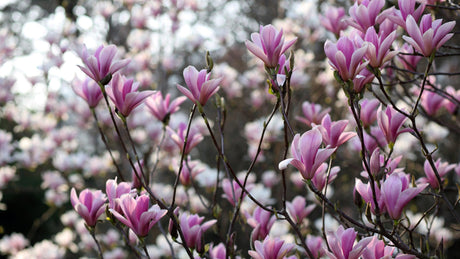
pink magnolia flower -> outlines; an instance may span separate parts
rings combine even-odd
[[[356,132],[343,132],[348,124],[348,120],[344,120],[336,121],[332,122],[329,114],[326,114],[321,123],[317,128],[318,128],[322,135],[322,139],[325,145],[326,145],[330,148],[335,148],[340,146],[353,137],[356,136]]]
[[[364,127],[369,127],[376,121],[377,117],[377,107],[379,106],[380,102],[376,99],[363,99],[360,104],[361,105],[360,114],[360,119]]]
[[[183,165],[181,173],[180,178],[179,178],[182,185],[186,186],[190,186],[192,184],[192,180],[195,179],[196,176],[206,170],[205,169],[205,168],[200,161],[187,159],[187,161],[183,161]],[[177,175],[179,169],[177,165],[174,169]],[[175,163],[176,165],[180,163]]]
[[[408,43],[404,43],[399,50],[399,53],[404,53],[404,55],[398,55],[397,54],[396,59],[402,66],[402,67],[410,71],[416,71],[417,66],[419,62],[422,58],[422,56],[415,54],[414,48],[409,44]]]
[[[251,240],[253,241],[263,239],[268,235],[272,227],[276,220],[276,216],[271,214],[271,213],[257,206],[254,210],[252,215],[249,215],[249,213],[246,213],[247,222],[253,229],[252,233],[251,234]]]
[[[192,102],[196,104],[198,103],[204,106],[210,97],[216,93],[219,89],[219,85],[222,79],[223,78],[213,79],[209,79],[210,75],[205,69],[198,71],[194,66],[189,66],[184,69],[183,74],[188,89],[178,84],[177,85],[178,90],[191,100]]]
[[[455,25],[455,21],[451,21],[444,24],[442,24],[442,19],[438,19],[433,21],[431,14],[425,14],[421,19],[420,26],[418,26],[414,18],[410,14],[407,18],[406,23],[406,29],[409,37],[404,35],[403,39],[413,46],[415,50],[421,53],[426,57],[429,57],[438,49],[448,40],[453,36],[453,33],[449,33]]]
[[[302,122],[309,126],[312,126],[312,124],[320,124],[324,117],[328,114],[331,109],[326,107],[324,110],[320,104],[311,103],[305,100],[302,104],[302,108],[303,116],[305,117],[297,116],[296,117],[297,120]]]
[[[426,177],[423,177],[419,179],[420,184],[421,183],[429,183],[432,188],[436,189],[440,187],[437,178],[433,169],[428,161],[429,160],[425,160],[424,167],[424,172]],[[456,164],[450,164],[447,162],[442,162],[440,158],[435,161],[435,166],[440,177],[442,182],[444,181],[446,174],[456,167]]]
[[[368,183],[364,184],[361,180],[356,178],[355,189],[366,203],[366,204],[370,204],[371,212],[375,214],[376,212],[376,205],[374,200],[373,195],[372,189],[370,183]],[[381,198],[381,191],[376,182],[374,184],[376,196],[376,198],[380,213],[382,213],[386,211],[385,203],[384,202]]]
[[[302,224],[303,220],[311,213],[316,206],[317,205],[313,204],[306,206],[306,200],[304,197],[300,196],[296,196],[292,201],[293,202],[286,202],[286,208],[289,214],[295,223],[300,224]]]
[[[422,93],[420,104],[428,115],[434,115],[442,108],[444,104],[446,99],[445,98],[434,91],[433,86],[427,85],[425,89],[427,90]]]
[[[366,68],[363,68],[353,80],[353,90],[357,93],[362,92],[362,91],[366,85],[371,83],[374,80],[375,76],[375,75]]]
[[[347,37],[342,37],[335,43],[330,42],[332,41],[327,40],[324,46],[325,53],[329,60],[329,64],[337,71],[343,81],[353,80],[363,69],[367,66],[368,62],[362,62],[362,60],[367,51],[367,47],[366,43],[361,46],[356,46],[354,42]]]
[[[327,234],[327,237],[331,252],[327,251],[326,252],[329,258],[336,259],[358,259],[361,255],[363,251],[366,247],[371,241],[372,237],[362,238],[356,245],[355,242],[357,232],[352,228],[345,229],[340,225],[336,231],[332,231]]]
[[[79,66],[81,70],[91,78],[98,83],[107,84],[115,73],[127,65],[130,61],[127,59],[116,61],[113,60],[115,56],[118,48],[114,45],[110,45],[105,47],[102,45],[97,48],[94,55],[89,55],[85,45],[83,48],[81,55],[80,55],[86,67]]]
[[[419,20],[425,8],[426,4],[427,3],[422,3],[416,8],[418,9],[415,8],[416,2],[416,0],[398,0],[398,4],[399,10],[394,10],[394,11],[393,15],[388,15],[388,19],[397,24],[403,28],[406,29],[406,21],[409,15],[410,15],[417,21]]]
[[[138,91],[139,84],[132,79],[128,79],[120,74],[116,74],[113,79],[110,83],[110,85],[106,87],[107,94],[116,106],[118,113],[126,117],[148,97],[156,92],[151,90],[139,92]]]
[[[301,135],[297,134],[295,135],[291,145],[291,151],[293,158],[285,159],[279,163],[279,169],[282,170],[286,169],[289,164],[290,164],[297,168],[305,179],[312,179],[316,171],[321,165],[327,159],[335,152],[336,148],[327,148],[321,149],[319,148],[322,142],[322,137],[320,131],[316,128],[311,129],[313,130],[308,131]]]
[[[120,213],[122,212],[119,203],[116,201],[122,196],[120,195],[126,194],[131,192],[131,184],[127,182],[122,182],[118,184],[117,185],[117,180],[116,178],[114,179],[110,179],[106,181],[106,192],[109,202],[109,208],[114,210]]]
[[[222,182],[222,186],[224,193],[223,197],[224,197],[234,206],[235,206],[240,197],[243,190],[240,186],[235,180],[223,179]],[[250,182],[246,184],[245,188],[248,192],[249,191],[253,188],[254,188],[254,183]],[[244,192],[243,197],[247,196]],[[240,183],[244,183],[242,182],[240,178]]]
[[[386,165],[385,164],[386,159],[384,155],[381,155],[379,150],[377,147],[372,153],[370,158],[369,161],[370,172],[373,176],[377,176],[381,171],[383,166],[385,165],[384,171],[383,172],[388,175],[392,174],[394,172],[401,172],[403,168],[397,168],[398,165],[402,158],[402,156],[399,156],[393,159],[388,157]],[[368,173],[364,171],[360,175],[368,179]],[[364,168],[364,163],[363,166]]]
[[[322,258],[325,254],[325,250],[323,242],[323,238],[318,236],[307,235],[306,242],[306,244],[309,249],[312,253],[314,257],[313,258],[313,259],[317,259]]]
[[[92,108],[96,107],[99,102],[102,98],[103,97],[101,89],[94,81],[89,81],[91,80],[87,79],[83,82],[77,80],[73,82],[72,87],[75,93],[85,100],[90,108]]]
[[[393,253],[395,249],[394,247],[386,246],[385,245],[384,241],[380,240],[375,236],[373,236],[371,241],[366,247],[363,251],[362,256],[363,259],[374,259],[389,258],[393,258]]]
[[[284,43],[283,30],[278,31],[273,25],[270,24],[265,26],[260,26],[260,30],[259,33],[252,33],[251,38],[252,42],[247,39],[245,43],[248,50],[263,61],[266,67],[273,68],[277,66],[279,59],[286,51],[290,47],[296,42],[297,38]]]
[[[312,183],[315,187],[317,190],[322,191],[326,185],[327,184],[331,183],[337,176],[338,172],[340,171],[340,167],[336,166],[332,167],[330,171],[329,178],[326,173],[328,168],[327,163],[322,163],[322,164],[316,171],[313,178],[311,179]],[[327,179],[329,181],[326,183]]]
[[[257,259],[283,259],[287,253],[289,253],[295,245],[294,244],[286,243],[281,239],[277,237],[273,239],[268,236],[262,241],[256,240],[254,244],[255,248],[255,251],[253,250],[248,251],[248,253],[252,258]]]
[[[100,190],[92,191],[88,189],[83,190],[77,198],[77,196],[75,188],[71,188],[71,201],[72,205],[79,215],[84,219],[86,223],[90,228],[95,226],[100,215],[105,212],[105,205],[106,198],[104,194]]]
[[[122,223],[127,226],[139,237],[145,237],[153,226],[167,213],[167,210],[160,209],[160,207],[156,204],[149,208],[149,196],[144,194],[134,198],[129,194],[123,194],[118,201],[122,211],[122,214],[112,209],[109,211]]]
[[[384,112],[381,105],[377,112],[377,121],[380,129],[387,140],[387,144],[391,145],[394,144],[398,135],[402,133],[412,131],[408,128],[404,129],[402,127],[407,118],[402,114],[397,111],[388,105]]]
[[[378,23],[380,23],[386,17],[383,15],[379,15],[381,10],[385,4],[385,0],[364,0],[360,1],[355,1],[354,5],[350,7],[349,12],[352,19],[348,20],[349,25],[354,27],[364,33],[370,27],[372,27]]]
[[[207,221],[203,223],[204,218],[194,214],[183,213],[179,217],[179,224],[184,236],[184,241],[187,246],[192,249],[196,249],[198,253],[204,252],[203,233],[218,221],[214,219],[214,220]]]
[[[377,35],[374,27],[369,27],[366,32],[364,37],[364,41],[367,42],[367,48],[366,57],[369,61],[369,65],[376,69],[381,67],[395,56],[399,52],[395,51],[390,51],[390,48],[396,37],[396,30],[389,32],[385,32],[381,29]]]
[[[410,176],[406,174],[402,173],[392,173],[381,185],[381,200],[385,203],[386,209],[390,217],[395,220],[400,218],[403,208],[416,196],[427,187],[428,183],[420,184],[416,187],[409,187],[410,183]]]
[[[320,22],[326,29],[327,30],[333,33],[338,37],[339,36],[341,31],[347,29],[348,25],[345,20],[345,11],[343,7],[340,7],[328,6],[325,11],[325,16],[321,15],[320,18]]]
[[[189,133],[187,137],[187,142],[184,150],[184,144],[186,136],[187,127],[187,123],[181,122],[178,126],[177,130],[175,131],[169,127],[167,129],[171,139],[173,140],[175,144],[179,147],[182,153],[183,149],[186,155],[190,153],[193,148],[201,142],[204,138],[202,134],[195,127],[191,127]]]
[[[454,114],[458,107],[459,107],[460,101],[460,89],[458,90],[455,89],[451,86],[447,86],[445,90],[446,92],[452,96],[452,98],[457,102],[453,102],[455,101],[449,99],[445,99],[443,106],[446,108],[449,113]]]
[[[170,115],[174,113],[179,110],[179,106],[186,100],[186,96],[179,97],[174,100],[170,103],[170,94],[168,93],[164,99],[162,93],[158,91],[153,94],[146,99],[145,103],[147,107],[151,114],[155,116],[159,121],[166,122]]]

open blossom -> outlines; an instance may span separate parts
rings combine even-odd
[[[369,127],[376,121],[377,117],[377,108],[380,104],[379,100],[375,99],[363,99],[360,104],[361,108],[360,111],[360,119],[364,127]]]
[[[90,81],[90,79],[86,79],[86,80],[82,82],[78,80],[78,81],[73,82],[72,87],[75,93],[85,100],[90,108],[92,108],[96,107],[99,102],[102,98],[103,97],[101,89],[94,81]]]
[[[313,178],[311,180],[313,185],[314,185],[317,190],[322,191],[326,185],[326,180],[328,185],[329,184],[337,177],[338,172],[340,172],[340,167],[336,166],[332,167],[329,173],[328,177],[327,172],[328,167],[327,163],[322,163],[322,164],[316,171]]]
[[[377,119],[379,127],[386,139],[389,145],[394,144],[399,134],[410,131],[410,129],[403,129],[402,127],[404,123],[407,119],[404,115],[400,113],[390,106],[387,107],[384,112],[380,106],[377,113]]]
[[[311,213],[316,206],[317,205],[313,204],[306,206],[306,200],[304,197],[300,196],[296,196],[292,201],[293,202],[286,202],[286,208],[289,214],[293,219],[294,223],[301,224],[306,217]]]
[[[204,106],[211,96],[215,94],[219,89],[219,85],[222,79],[223,78],[213,79],[209,79],[210,75],[205,68],[199,71],[193,66],[189,66],[184,69],[183,74],[188,89],[178,84],[177,86],[178,90],[191,100],[192,102],[196,104],[198,103]]]
[[[88,226],[93,227],[95,226],[99,217],[105,210],[105,206],[104,206],[106,199],[105,195],[99,190],[93,191],[86,189],[81,192],[79,196],[77,196],[75,188],[72,188],[71,193],[71,201],[72,205],[77,212],[85,221]]]
[[[348,20],[348,24],[363,32],[364,33],[370,27],[372,27],[378,23],[380,23],[385,17],[385,15],[380,15],[380,10],[385,6],[385,0],[364,0],[360,1],[355,1],[354,5],[350,7],[349,12],[352,19]]]
[[[380,240],[375,236],[371,238],[373,239],[372,240],[366,247],[363,251],[362,256],[363,259],[374,259],[389,258],[393,258],[392,256],[395,249],[394,247],[386,246],[385,245],[384,241]]]
[[[269,233],[272,227],[276,220],[276,216],[271,214],[270,212],[265,210],[260,207],[256,207],[254,210],[252,215],[246,215],[247,219],[247,223],[253,228],[251,235],[252,242],[253,241],[260,239],[264,239]]]
[[[312,126],[312,122],[314,124],[321,124],[322,121],[324,117],[328,114],[331,109],[332,108],[325,108],[324,110],[320,104],[311,103],[307,101],[302,102],[302,107],[303,117],[299,116],[295,116],[297,120],[302,122],[309,126]]]
[[[134,199],[130,194],[123,194],[119,199],[119,204],[121,208],[122,214],[112,209],[109,211],[122,223],[127,226],[139,237],[146,237],[149,231],[167,212],[167,210],[160,209],[159,205],[154,205],[149,208],[149,196],[145,195],[141,195]]]
[[[394,10],[392,15],[388,15],[388,19],[397,24],[403,28],[406,29],[406,21],[409,15],[410,15],[416,20],[414,21],[418,21],[422,14],[425,8],[426,4],[426,3],[422,2],[417,8],[418,9],[415,8],[416,2],[416,0],[398,0],[398,4],[399,10]]]
[[[414,18],[410,14],[406,20],[406,29],[409,36],[403,36],[403,39],[413,46],[415,50],[416,50],[422,54],[426,57],[429,57],[447,41],[453,36],[453,33],[449,33],[454,27],[456,23],[452,21],[442,24],[442,19],[438,19],[433,21],[431,14],[426,14],[422,16],[419,27]]]
[[[339,7],[329,6],[325,9],[324,16],[321,15],[320,22],[327,30],[333,33],[338,36],[339,35],[341,31],[346,29],[348,25],[345,20],[345,11],[343,7]]]
[[[427,177],[420,178],[419,181],[421,183],[429,183],[432,188],[439,188],[440,186],[434,171],[430,164],[428,160],[425,160],[424,167],[424,172],[426,176]],[[441,179],[441,182],[443,182],[447,173],[451,171],[451,170],[455,168],[456,164],[450,164],[447,162],[442,162],[440,158],[438,159],[437,159],[435,163],[434,162],[437,171]]]
[[[154,115],[158,120],[164,122],[170,115],[179,110],[181,104],[186,100],[186,96],[179,97],[170,102],[170,93],[166,94],[165,98],[163,98],[162,93],[158,91],[153,94],[146,99],[145,103],[150,113]]]
[[[117,201],[123,194],[130,193],[131,191],[131,187],[132,187],[131,183],[125,182],[120,182],[118,185],[116,177],[115,179],[110,179],[106,181],[106,192],[109,202],[109,208],[121,213],[121,209],[119,204]]]
[[[156,92],[151,90],[139,92],[138,90],[139,84],[132,79],[128,79],[120,74],[116,74],[112,80],[110,85],[106,87],[107,94],[115,105],[119,113],[125,117],[129,116],[130,113],[143,102],[146,98],[155,93]]]
[[[286,51],[290,47],[296,42],[297,38],[294,39],[287,42],[284,42],[283,30],[278,31],[273,25],[270,24],[265,26],[260,26],[260,30],[259,33],[252,33],[251,38],[252,42],[247,39],[245,43],[248,50],[263,61],[266,67],[273,68],[277,66],[279,59]]]
[[[332,122],[328,113],[323,119],[321,123],[318,127],[319,131],[321,132],[323,141],[328,147],[333,148],[338,147],[343,144],[351,138],[357,135],[355,132],[343,132],[348,124],[348,120],[344,120],[336,121]]]
[[[198,253],[204,252],[203,234],[207,230],[218,221],[216,219],[207,221],[203,223],[204,218],[194,214],[183,213],[179,217],[179,224],[184,236],[184,241],[186,245],[190,248],[196,249]]]
[[[372,213],[376,213],[376,205],[373,196],[372,188],[369,181],[366,185],[361,180],[356,178],[355,189],[366,203],[366,204],[370,204],[370,208]],[[378,205],[380,213],[382,213],[386,211],[385,205],[382,199],[381,198],[381,192],[377,184],[378,183],[374,183],[376,198]]]
[[[306,241],[305,241],[307,246],[313,255],[314,256],[313,259],[317,259],[322,258],[325,254],[325,248],[323,242],[323,238],[318,236],[307,235]]]
[[[320,131],[316,128],[311,129],[313,130],[308,131],[301,135],[297,134],[295,135],[291,145],[291,151],[293,158],[285,159],[279,163],[279,169],[282,170],[286,169],[289,164],[290,164],[297,168],[305,179],[312,179],[316,171],[321,165],[327,159],[335,152],[336,148],[319,148],[322,142],[322,137]]]
[[[336,231],[331,231],[327,234],[327,238],[331,251],[332,252],[326,251],[329,258],[336,259],[358,259],[361,255],[366,246],[370,243],[372,239],[371,237],[363,238],[359,242],[355,244],[355,241],[357,233],[353,228],[344,229],[343,226],[339,226]]]
[[[367,42],[367,48],[366,57],[369,61],[369,65],[374,68],[378,68],[383,66],[387,62],[393,58],[398,52],[396,51],[390,51],[390,48],[396,37],[396,29],[391,32],[386,32],[382,30],[377,34],[374,27],[369,27],[366,32],[364,37],[364,41]]]
[[[281,239],[277,237],[273,238],[268,236],[262,241],[256,240],[254,244],[255,248],[255,251],[253,250],[248,251],[249,255],[254,259],[282,259],[286,257],[284,256],[294,248],[295,244],[286,243]]]
[[[222,180],[222,188],[224,192],[223,198],[224,197],[234,206],[235,206],[240,197],[243,190],[238,183],[234,180],[230,180],[226,178]],[[250,182],[248,182],[245,187],[246,190],[249,191],[254,188],[254,183]],[[240,183],[243,183],[242,179],[240,179]],[[243,197],[247,196],[244,192]]]
[[[117,47],[114,45],[110,45],[105,47],[102,45],[97,48],[93,56],[89,54],[85,46],[84,47],[81,54],[81,57],[86,67],[79,66],[82,71],[95,81],[99,83],[100,81],[103,85],[107,84],[115,73],[127,65],[130,61],[127,59],[117,61],[113,61],[117,51]]]
[[[400,218],[402,213],[403,208],[416,196],[427,187],[428,183],[420,184],[416,187],[409,187],[410,183],[410,176],[403,173],[393,173],[382,183],[381,188],[381,200],[385,203],[386,209],[390,217],[395,220]]]
[[[445,90],[448,94],[452,96],[452,100],[450,99],[445,99],[443,106],[446,108],[449,113],[454,114],[457,108],[460,104],[460,89],[458,90],[457,90],[451,86],[447,86]]]
[[[347,37],[342,37],[335,43],[330,42],[332,41],[327,40],[324,46],[324,50],[327,57],[328,57],[329,63],[339,74],[342,80],[345,81],[352,80],[367,66],[368,62],[362,62],[362,60],[367,51],[367,46],[365,43],[361,46],[357,46],[352,40]]]
[[[362,91],[366,85],[371,83],[374,80],[375,76],[375,75],[366,68],[362,70],[358,74],[353,80],[353,90],[357,93],[362,92]]]
[[[175,144],[179,147],[181,152],[182,152],[183,150],[186,155],[190,153],[193,148],[201,142],[204,138],[203,136],[196,127],[191,127],[189,133],[187,137],[187,142],[184,151],[184,143],[186,138],[187,128],[187,124],[183,122],[181,122],[178,126],[177,130],[175,131],[169,127],[167,129],[171,139],[173,140]]]
[[[427,85],[426,87],[426,91],[423,92],[421,97],[421,101],[420,103],[423,108],[428,115],[434,115],[442,108],[444,104],[446,99],[442,96],[435,92],[436,87],[434,86]]]

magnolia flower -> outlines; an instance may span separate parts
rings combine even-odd
[[[392,173],[381,185],[381,192],[380,192],[382,201],[385,203],[386,209],[390,217],[395,220],[399,219],[401,216],[403,208],[416,196],[428,186],[428,183],[420,184],[416,187],[409,187],[410,181],[410,176],[403,173]]]
[[[300,196],[296,196],[292,201],[293,202],[286,202],[286,208],[289,214],[292,218],[295,223],[300,224],[301,224],[306,217],[311,213],[316,206],[317,205],[313,204],[306,206],[306,200],[304,197]]]
[[[345,229],[340,225],[336,231],[331,231],[327,234],[327,238],[328,242],[331,252],[327,251],[326,252],[329,258],[336,259],[358,259],[361,255],[366,246],[370,243],[372,239],[371,237],[363,238],[359,242],[355,244],[357,232],[352,228]]]
[[[361,62],[367,50],[367,46],[365,43],[361,46],[356,46],[350,38],[346,37],[342,37],[335,43],[330,42],[332,41],[327,40],[324,46],[324,50],[327,57],[328,57],[329,63],[338,73],[343,81],[353,80],[363,69],[367,66],[368,62]]]
[[[75,188],[72,188],[71,193],[71,201],[72,205],[79,215],[85,220],[86,224],[90,227],[94,227],[96,224],[99,217],[105,210],[105,205],[106,198],[104,194],[100,190],[92,191],[88,189],[83,190],[77,198],[77,196]]]
[[[138,91],[139,84],[132,79],[128,79],[120,74],[116,74],[111,82],[109,86],[106,87],[107,94],[116,106],[118,113],[126,117],[148,97],[156,92],[151,90],[139,92]]]
[[[440,187],[436,176],[435,173],[428,160],[425,160],[424,167],[424,172],[426,176],[427,177],[420,178],[419,181],[421,183],[429,183],[432,188],[436,189]],[[449,172],[456,167],[456,164],[450,164],[446,162],[442,162],[440,158],[436,160],[435,165],[437,171],[440,177],[441,181],[442,182],[443,182],[446,175]]]
[[[384,241],[380,240],[375,236],[373,236],[371,241],[366,247],[363,251],[362,256],[363,259],[374,259],[389,258],[393,258],[393,253],[395,249],[394,247],[386,246],[385,245]]]
[[[346,29],[348,25],[345,20],[345,11],[343,7],[340,7],[328,6],[324,12],[325,16],[321,15],[320,18],[320,22],[326,29],[327,30],[333,33],[338,36],[341,33],[339,32]]]
[[[131,184],[127,182],[122,182],[118,184],[117,185],[117,180],[116,178],[114,179],[110,179],[106,181],[106,192],[109,202],[109,208],[121,213],[121,209],[119,203],[116,201],[122,196],[120,195],[126,194],[131,192]]]
[[[318,128],[322,135],[323,142],[330,148],[335,148],[340,146],[353,137],[356,136],[356,132],[343,132],[348,124],[348,120],[344,120],[336,121],[332,122],[328,113],[323,119],[321,123]]]
[[[361,107],[360,112],[360,119],[364,127],[368,127],[370,126],[376,121],[377,117],[377,108],[380,104],[379,100],[375,99],[363,99],[360,104]]]
[[[369,84],[374,80],[375,76],[375,75],[366,68],[365,68],[359,72],[357,76],[353,79],[353,90],[357,93],[361,92],[367,84]]]
[[[170,137],[174,142],[180,149],[181,153],[183,150],[186,155],[190,153],[193,148],[201,142],[204,138],[203,136],[196,127],[192,127],[190,128],[188,136],[186,136],[187,130],[187,124],[183,122],[181,122],[178,126],[177,130],[175,131],[169,127],[167,127],[168,132],[170,136]],[[187,141],[185,145],[185,149],[184,151],[184,146],[185,140],[187,137]]]
[[[408,15],[406,22],[406,29],[408,33],[409,37],[404,35],[403,39],[413,46],[418,52],[422,53],[425,57],[429,57],[438,49],[448,40],[453,36],[453,33],[449,33],[454,27],[456,23],[455,21],[451,21],[444,24],[442,24],[442,19],[438,19],[433,21],[431,14],[425,14],[421,19],[420,26],[418,26],[415,20],[412,15]]]
[[[196,104],[198,103],[204,106],[211,96],[215,94],[219,89],[219,85],[222,79],[223,78],[213,79],[209,79],[210,74],[204,69],[198,71],[194,66],[189,66],[183,70],[183,75],[188,89],[178,84],[177,86],[178,90],[191,100],[192,102]]]
[[[153,94],[146,99],[145,103],[147,107],[151,114],[155,116],[159,121],[166,122],[170,115],[179,110],[179,106],[186,100],[186,96],[179,97],[170,102],[170,96],[169,92],[163,99],[162,93],[158,91]]]
[[[390,145],[394,144],[398,135],[402,133],[411,131],[409,128],[403,129],[402,126],[407,119],[405,116],[394,109],[388,105],[384,112],[381,105],[377,112],[377,119],[379,127],[386,139],[388,144]]]
[[[246,214],[247,219],[247,223],[253,228],[253,230],[251,234],[251,240],[254,241],[260,239],[264,239],[269,233],[271,228],[275,222],[276,220],[276,216],[265,210],[260,207],[256,207],[254,210],[252,215]]]
[[[103,97],[101,89],[94,81],[89,81],[91,80],[87,79],[83,82],[79,81],[80,80],[76,81],[72,84],[72,89],[73,89],[75,93],[85,100],[90,108],[92,108],[96,107],[99,102],[102,98]]]
[[[398,4],[399,10],[394,10],[392,15],[388,15],[388,19],[397,24],[403,28],[406,29],[406,21],[409,15],[410,15],[416,20],[414,21],[418,21],[422,14],[425,8],[426,4],[427,3],[421,2],[417,9],[415,8],[416,2],[416,0],[398,0]]]
[[[327,148],[321,149],[319,148],[322,142],[322,137],[320,131],[316,128],[311,129],[313,130],[308,131],[301,135],[297,134],[295,135],[291,145],[291,151],[293,158],[285,159],[279,163],[279,169],[282,170],[286,169],[289,164],[290,164],[297,168],[305,179],[312,179],[316,171],[321,165],[327,159],[335,152],[336,148]]]
[[[364,39],[367,44],[367,48],[366,57],[369,61],[369,65],[374,68],[379,68],[383,66],[387,62],[393,58],[398,52],[396,51],[390,51],[390,48],[396,37],[396,30],[392,31],[391,33],[380,30],[378,35],[374,27],[369,27],[366,32]]]
[[[107,84],[115,73],[127,65],[130,61],[127,59],[117,61],[113,61],[117,51],[117,47],[114,45],[110,45],[105,47],[102,45],[98,47],[93,56],[88,53],[85,45],[81,54],[80,55],[86,67],[79,66],[81,70],[96,82],[104,85]]]
[[[323,242],[323,238],[318,236],[307,235],[306,241],[305,241],[307,246],[313,255],[314,256],[313,259],[317,259],[322,258],[325,254],[325,248]]]
[[[179,224],[184,236],[184,241],[187,247],[195,249],[200,253],[204,252],[203,236],[204,232],[217,222],[216,219],[208,221],[202,223],[205,218],[194,214],[183,213],[179,217]]]
[[[355,1],[354,5],[350,7],[349,12],[352,19],[348,20],[349,25],[354,27],[364,33],[369,27],[372,27],[378,23],[380,23],[385,17],[385,15],[379,15],[381,10],[385,4],[385,0],[364,0],[360,1]]]
[[[320,104],[311,103],[307,101],[302,102],[302,107],[303,117],[299,116],[295,116],[297,120],[302,122],[309,126],[312,126],[312,124],[320,124],[327,113],[328,114],[331,109],[332,108],[325,108],[324,110]]]
[[[119,199],[119,204],[121,208],[122,214],[112,209],[109,211],[122,223],[127,226],[139,237],[146,237],[149,231],[167,212],[167,210],[160,209],[159,205],[154,205],[149,208],[149,196],[145,195],[141,195],[134,199],[130,194],[123,194]]]
[[[290,47],[296,42],[297,38],[284,43],[283,30],[279,31],[271,24],[264,26],[260,26],[260,30],[259,33],[252,33],[251,38],[252,42],[247,39],[245,43],[248,50],[263,61],[266,67],[272,68],[277,67],[279,59],[286,51]]]
[[[288,252],[294,248],[295,244],[286,243],[281,239],[277,237],[273,239],[268,236],[262,241],[256,240],[254,244],[255,248],[255,251],[253,250],[248,251],[248,253],[252,258],[257,259],[283,259]]]

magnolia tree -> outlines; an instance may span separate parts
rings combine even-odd
[[[0,187],[2,191],[1,224],[4,235],[0,241],[0,252],[12,258],[64,258],[77,256],[107,258],[442,258],[457,254],[460,218],[458,200],[460,173],[460,123],[457,117],[460,105],[460,91],[456,82],[459,72],[456,21],[460,7],[451,1],[381,0],[358,0],[354,2],[284,1],[280,3],[278,17],[271,17],[271,24],[258,25],[241,14],[251,4],[238,2],[148,1],[97,2],[96,6],[78,6],[71,2],[48,17],[32,20],[21,26],[15,23],[1,31],[1,73]],[[42,60],[36,73],[17,73],[28,60]],[[18,50],[24,39],[34,43],[31,52]],[[55,23],[60,24],[44,36],[36,32]],[[25,5],[7,5],[3,8],[27,9]],[[28,190],[41,198],[32,200],[25,194]],[[40,10],[30,11],[32,17],[40,16]],[[245,33],[244,26],[250,26],[255,32]],[[202,15],[212,8],[214,14]]]

